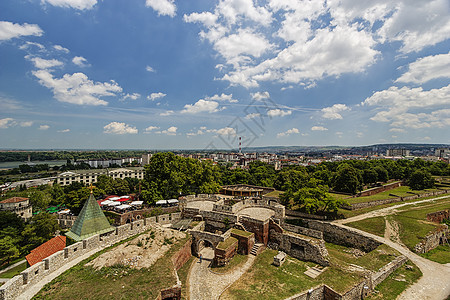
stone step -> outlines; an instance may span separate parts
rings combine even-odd
[[[258,244],[254,244],[250,252],[250,254],[251,254],[255,256],[257,256],[259,250],[262,245],[263,247],[263,244],[257,243]]]

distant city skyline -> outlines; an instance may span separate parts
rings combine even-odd
[[[4,0],[0,5],[0,149],[238,149],[238,136],[242,136],[242,147],[277,146],[353,146],[392,143],[450,143],[450,4],[447,0],[419,1],[339,1],[229,0],[215,1],[135,0],[131,1],[63,0],[20,1]]]

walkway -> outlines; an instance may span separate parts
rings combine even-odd
[[[423,275],[418,281],[403,292],[398,298],[399,300],[419,299],[428,300],[446,299],[450,294],[450,264],[443,265],[424,258],[414,253],[407,248],[386,238],[371,234],[364,231],[342,225],[342,224],[356,221],[378,216],[385,216],[395,213],[395,209],[404,206],[433,201],[449,197],[448,195],[444,197],[441,197],[397,205],[390,207],[377,210],[364,214],[347,219],[334,221],[333,223],[337,225],[359,233],[372,238],[395,249],[410,259],[422,271]]]
[[[247,261],[242,267],[240,267],[229,273],[219,275],[219,274],[212,273],[208,267],[214,256],[214,250],[210,248],[204,248],[201,252],[203,259],[202,263],[196,262],[191,270],[189,280],[189,291],[191,300],[218,299],[223,292],[234,282],[240,278],[252,265],[256,257],[250,254]]]

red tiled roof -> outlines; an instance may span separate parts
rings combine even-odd
[[[25,201],[29,199],[30,198],[17,197],[13,197],[11,198],[10,198],[0,201],[0,203],[16,203]]]
[[[59,251],[64,249],[66,246],[66,236],[58,236],[51,239],[45,243],[30,251],[32,252],[26,256],[26,260],[27,260],[30,266],[31,266],[41,261],[51,255]]]

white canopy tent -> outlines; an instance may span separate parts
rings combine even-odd
[[[132,205],[138,206],[143,204],[143,201],[134,201],[129,204],[131,205],[134,206]]]
[[[157,205],[164,205],[168,204],[167,200],[160,200],[155,203]]]
[[[116,202],[114,201],[110,203],[109,202],[108,206],[119,206],[122,204],[120,202]]]
[[[127,209],[131,207],[131,205],[124,204],[122,205],[116,206],[116,209],[121,209],[119,210]]]

